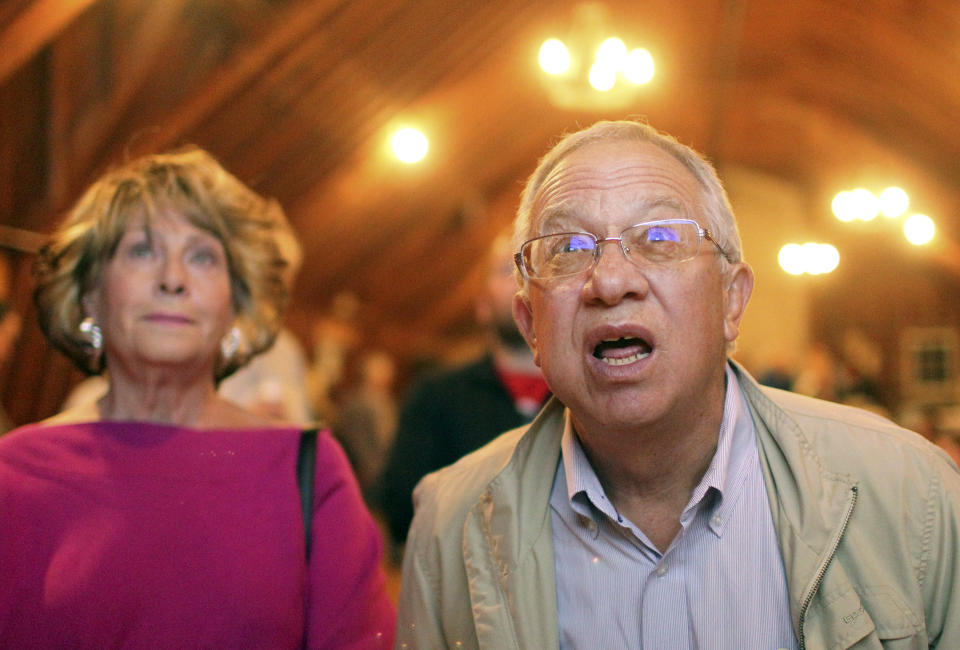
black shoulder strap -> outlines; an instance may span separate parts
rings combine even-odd
[[[313,498],[317,440],[317,429],[309,429],[301,432],[296,469],[298,487],[300,494],[304,526],[306,557],[308,562],[310,557],[311,543],[312,504]]]

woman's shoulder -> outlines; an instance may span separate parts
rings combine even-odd
[[[68,438],[88,429],[90,425],[95,424],[98,420],[95,410],[92,414],[84,407],[78,407],[69,411],[62,412],[43,420],[19,426],[0,436],[0,450],[9,452],[13,449],[20,449],[25,445],[31,445],[53,439]]]
[[[295,428],[295,425],[248,411],[240,406],[222,397],[218,397],[212,407],[206,410],[196,424],[196,428],[203,429],[286,429]]]
[[[37,422],[21,426],[2,436],[0,440],[19,437],[23,434],[33,435],[39,432],[46,432],[57,437],[63,432],[97,432],[121,429],[126,432],[137,430],[177,430],[183,432],[207,432],[208,436],[224,432],[256,432],[297,434],[303,427],[295,423],[269,418],[246,411],[240,407],[224,400],[223,404],[206,413],[194,423],[188,425],[148,418],[104,418],[95,404],[88,404],[69,409]]]
[[[218,395],[215,400],[201,415],[191,427],[198,430],[225,430],[298,431],[304,428],[303,424],[252,412],[233,402]]]
[[[100,421],[100,416],[98,410],[96,401],[93,402],[85,403],[79,405],[62,411],[36,423],[35,426],[44,426],[67,425]]]

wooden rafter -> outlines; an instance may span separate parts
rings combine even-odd
[[[3,54],[0,58],[0,84],[55,39],[57,35],[77,17],[97,1],[95,0],[36,0],[19,14],[0,35],[0,50]]]
[[[146,150],[159,150],[170,146],[198,127],[216,110],[222,106],[243,88],[267,71],[268,67],[292,45],[306,38],[340,3],[336,0],[316,0],[308,2],[293,2],[273,19],[273,26],[262,40],[248,49],[241,51],[225,66],[224,70],[182,104],[180,108],[166,119],[163,129],[154,132],[139,145]]]

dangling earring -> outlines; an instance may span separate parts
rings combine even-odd
[[[224,362],[229,362],[239,349],[242,338],[242,335],[238,327],[234,326],[229,331],[223,338],[220,345],[222,355]]]
[[[81,321],[78,327],[79,331],[84,335],[83,337],[97,353],[102,349],[103,341],[103,337],[101,328],[95,324],[93,318],[88,316]]]

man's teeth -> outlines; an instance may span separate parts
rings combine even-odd
[[[630,337],[604,340],[595,347],[593,356],[611,366],[623,366],[648,357],[652,351],[649,345],[642,339]],[[619,356],[628,351],[633,348],[635,352],[626,356]]]
[[[608,365],[615,366],[620,366],[628,364],[649,356],[649,352],[638,352],[627,357],[620,358],[600,357],[601,361]]]

